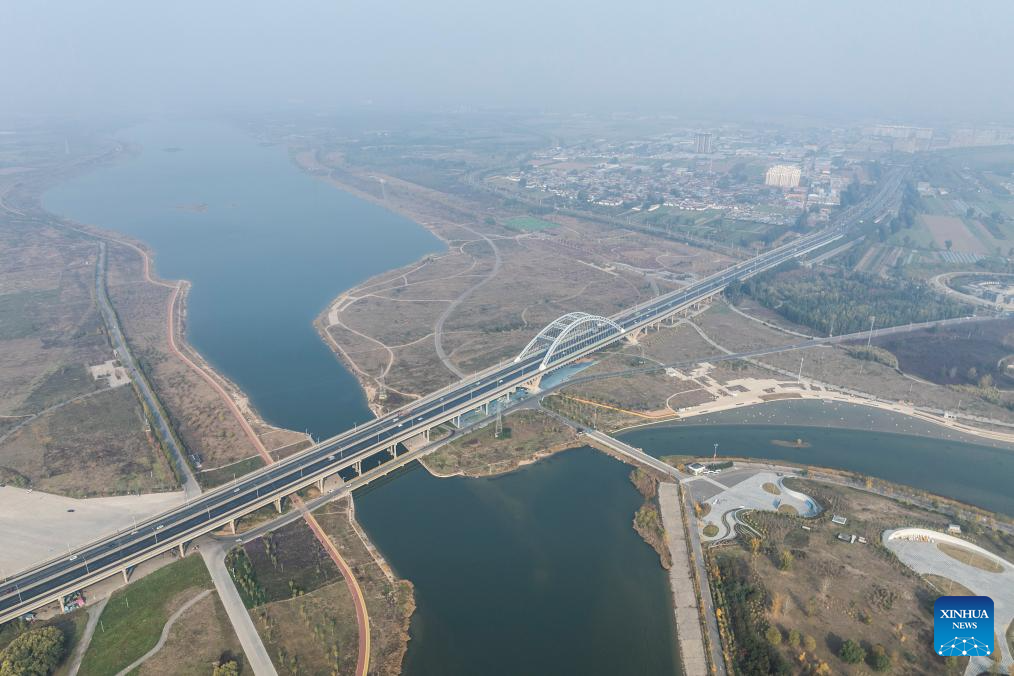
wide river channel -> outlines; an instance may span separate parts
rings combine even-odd
[[[442,249],[442,244],[418,224],[337,190],[298,171],[281,147],[264,146],[235,128],[206,122],[157,123],[136,126],[118,135],[141,149],[138,155],[64,183],[45,194],[45,206],[58,215],[124,232],[152,246],[159,275],[193,282],[188,302],[188,340],[222,373],[238,384],[269,423],[328,437],[370,416],[357,383],[320,340],[310,323],[332,298],[368,277]],[[397,572],[415,584],[418,607],[412,623],[405,674],[621,674],[670,673],[679,670],[667,580],[655,553],[640,541],[629,525],[641,499],[627,479],[628,467],[589,449],[577,449],[527,467],[511,475],[489,479],[436,479],[415,465],[357,493],[357,515]],[[624,439],[656,455],[712,453],[767,458],[849,469],[918,487],[1014,515],[1009,479],[1014,473],[1011,451],[946,436],[930,426],[862,407],[824,405],[817,402],[782,402],[673,425],[626,432]],[[794,450],[770,442],[801,438],[810,444]]]
[[[63,183],[45,194],[45,207],[62,216],[126,233],[152,247],[160,277],[189,279],[187,338],[213,366],[241,387],[266,421],[326,438],[371,417],[358,384],[323,343],[310,324],[333,297],[371,276],[443,249],[442,243],[416,223],[342,192],[299,171],[282,147],[267,147],[232,127],[202,122],[158,122],[132,127],[117,136],[141,149],[138,155]],[[678,663],[667,579],[655,555],[629,526],[640,501],[623,465],[588,449],[566,453],[509,476],[487,480],[435,479],[417,465],[357,495],[357,515],[396,570],[416,585],[417,605],[405,674],[494,674],[545,673],[600,674],[674,672]]]

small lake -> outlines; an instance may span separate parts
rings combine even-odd
[[[808,400],[775,402],[693,418],[681,423],[640,428],[618,435],[625,441],[653,455],[713,455],[713,444],[718,443],[718,454],[797,463],[841,469],[908,485],[1014,517],[1014,491],[1010,490],[1014,472],[1014,451],[1008,446],[998,447],[966,435],[895,413],[864,406]],[[792,448],[772,442],[802,439],[810,446],[804,448]]]

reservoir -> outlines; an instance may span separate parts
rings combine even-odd
[[[1014,494],[1010,487],[1014,471],[1014,452],[1011,448],[963,434],[955,434],[945,428],[888,411],[863,406],[807,400],[775,402],[688,419],[680,424],[665,424],[629,431],[619,435],[624,441],[655,456],[674,455],[711,456],[717,442],[719,456],[746,457],[841,469],[907,485],[1014,517]],[[809,447],[795,448],[773,442],[803,440]]]
[[[359,385],[321,340],[310,323],[333,297],[371,276],[443,249],[442,243],[417,224],[303,174],[290,161],[284,148],[264,146],[232,127],[206,122],[158,122],[137,126],[116,135],[139,148],[139,154],[58,185],[43,196],[46,208],[67,218],[127,234],[150,246],[160,277],[189,279],[187,338],[215,368],[239,386],[269,423],[328,437],[371,417]],[[398,573],[415,583],[418,606],[412,622],[405,674],[579,674],[674,673],[677,663],[668,581],[655,552],[640,540],[630,525],[641,498],[627,478],[630,468],[588,449],[571,451],[497,479],[435,479],[416,464],[357,494],[357,515]]]

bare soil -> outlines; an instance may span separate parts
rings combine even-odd
[[[499,439],[495,436],[495,425],[490,425],[471,434],[449,443],[423,458],[420,462],[432,473],[441,477],[458,474],[468,476],[487,476],[505,473],[558,451],[582,445],[575,430],[541,411],[522,410],[508,416],[503,421],[504,433]]]

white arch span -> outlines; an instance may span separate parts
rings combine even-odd
[[[624,329],[614,321],[606,317],[582,312],[572,312],[559,317],[545,327],[527,344],[514,361],[518,362],[530,355],[545,351],[544,357],[540,365],[540,370],[546,369],[557,355],[571,345],[600,332],[605,328],[612,328],[618,336],[624,334]]]

